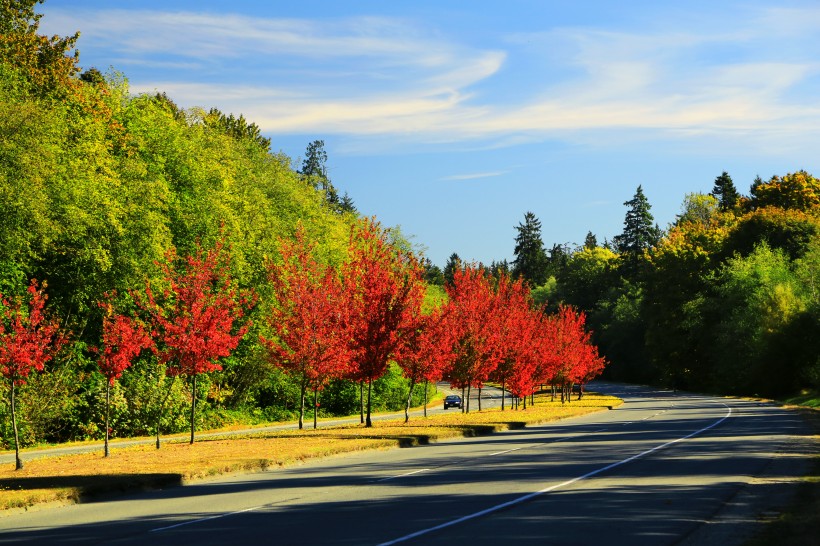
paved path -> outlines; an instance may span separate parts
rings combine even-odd
[[[104,442],[94,442],[73,446],[61,446],[45,448],[24,449],[21,453],[21,457],[24,461],[44,457],[103,451]],[[243,435],[250,433],[262,433],[298,429],[298,422],[289,422],[274,425],[219,432],[196,432],[197,439]],[[486,387],[481,394],[482,407],[488,408],[501,405],[501,389]],[[110,444],[111,450],[137,445],[155,445],[155,437],[125,440],[113,440]],[[360,415],[334,419],[322,419],[318,421],[317,428],[360,423]],[[375,413],[370,418],[375,421],[404,418],[404,412]],[[170,441],[189,441],[190,433],[161,436],[161,442],[166,443]],[[0,464],[14,464],[15,456],[13,451],[0,452]],[[427,414],[433,414],[444,412],[441,402],[437,402],[428,405]],[[450,389],[449,383],[438,383],[437,389],[445,394],[461,394],[461,392]],[[478,408],[478,391],[471,393],[471,409]],[[420,408],[410,411],[411,418],[422,416],[425,409]],[[304,428],[308,429],[313,427],[312,417],[305,419]],[[446,411],[459,411],[452,408]]]
[[[0,544],[105,544],[109,545],[312,544],[545,544],[668,545],[687,540],[694,544],[710,544],[709,540],[691,542],[742,492],[758,486],[760,477],[777,468],[777,479],[785,480],[804,471],[801,462],[814,445],[805,423],[792,412],[752,402],[664,392],[638,387],[603,385],[595,387],[620,396],[627,402],[616,410],[480,438],[460,439],[412,448],[348,454],[281,470],[220,478],[188,486],[124,496],[110,501],[69,506],[0,518]],[[730,522],[721,536],[710,543],[728,546],[741,542],[749,525]]]

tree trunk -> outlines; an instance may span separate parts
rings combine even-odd
[[[306,384],[304,380],[300,386],[300,408],[298,424],[298,429],[301,430],[303,429],[304,415],[305,402],[306,392]]]
[[[466,413],[469,413],[470,409],[471,386],[471,384],[468,384],[467,388],[466,405]]]
[[[191,396],[192,394],[191,409],[190,422],[191,426],[190,439],[190,444],[194,444],[195,420],[196,398],[196,372],[192,376]]]
[[[478,394],[478,411],[480,412],[482,409],[481,397],[482,389],[483,388],[479,387]]]
[[[462,413],[465,413],[467,399],[465,398],[466,388],[462,386],[462,401],[461,408],[460,408]]]
[[[314,409],[313,414],[314,412],[313,419],[313,427],[315,431],[317,428],[318,401],[318,388],[314,386],[313,392],[314,396],[313,405]]]
[[[366,421],[365,426],[368,428],[372,427],[371,412],[371,401],[372,383],[372,379],[369,378],[368,381],[367,402],[367,406]]]
[[[363,395],[364,380],[360,381],[360,424],[364,424],[365,420],[364,419],[364,393]]]
[[[424,417],[427,418],[427,414],[428,394],[428,380],[425,380],[424,393]]]
[[[579,385],[579,391],[577,400],[580,401],[582,398],[584,391],[584,385],[585,384],[581,383]]]
[[[19,453],[19,437],[16,419],[16,403],[15,396],[16,392],[15,379],[13,376],[11,379],[11,408],[13,428],[15,443],[15,470],[22,470],[24,465]]]
[[[110,380],[106,377],[106,400],[105,423],[105,430],[104,453],[104,457],[109,457],[110,453],[109,446],[109,432],[110,428],[109,426],[110,404]]]
[[[413,391],[415,384],[415,380],[411,378],[411,381],[408,395],[405,408],[405,423],[409,422],[409,409],[411,402]]]
[[[505,379],[503,379],[502,382],[502,399],[501,410],[504,411],[505,409],[505,399],[506,397],[505,392],[506,394],[505,387]]]
[[[527,397],[526,393],[524,393],[523,400],[523,408],[521,409],[526,410],[527,408]]]

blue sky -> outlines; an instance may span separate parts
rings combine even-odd
[[[727,170],[742,193],[754,179],[804,169],[820,176],[820,5],[816,2],[505,1],[310,2],[46,0],[41,32],[66,35],[80,30],[81,66],[124,72],[133,93],[163,91],[183,107],[213,107],[251,119],[298,165],[309,141],[324,139],[331,181],[342,192],[348,192],[363,215],[376,215],[384,225],[398,226],[441,267],[452,252],[473,261],[513,260],[515,229],[529,210],[541,220],[544,244],[581,244],[590,230],[602,241],[622,231],[626,202],[641,184],[661,228],[673,221],[687,192],[710,192],[715,177]]]

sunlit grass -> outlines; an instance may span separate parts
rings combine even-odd
[[[457,410],[425,417],[412,417],[407,425],[402,420],[374,421],[374,426],[349,425],[299,431],[255,432],[227,438],[202,439],[191,445],[182,441],[167,443],[158,451],[151,445],[118,448],[114,444],[111,457],[105,459],[101,452],[38,458],[26,462],[24,469],[15,472],[13,462],[0,467],[0,509],[27,508],[38,504],[58,501],[75,502],[85,497],[135,489],[175,485],[226,473],[254,471],[296,464],[309,459],[368,449],[382,449],[427,443],[447,438],[478,435],[581,415],[618,406],[623,402],[617,398],[589,393],[582,400],[564,404],[549,401],[549,396],[536,395],[536,404],[524,410],[487,409],[464,414]]]
[[[820,391],[812,390],[803,390],[799,395],[789,398],[784,401],[786,404],[820,409]]]

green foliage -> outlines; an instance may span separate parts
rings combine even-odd
[[[624,274],[634,278],[643,260],[644,252],[657,244],[660,239],[661,231],[654,223],[654,218],[650,212],[651,206],[643,192],[640,184],[631,200],[624,202],[624,206],[628,207],[624,222],[624,228],[622,233],[614,238],[614,244],[623,258],[621,263]]]
[[[774,176],[767,182],[757,180],[751,189],[752,197],[748,206],[757,208],[771,206],[787,209],[792,209],[805,211],[820,206],[820,181],[805,171],[799,171],[793,174],[788,174],[782,177]]]
[[[724,170],[721,175],[715,179],[713,189],[710,195],[715,198],[721,211],[727,211],[731,210],[738,205],[741,197],[728,173]]]
[[[537,286],[543,284],[547,277],[547,270],[548,262],[541,234],[541,223],[532,212],[526,212],[524,222],[516,226],[517,234],[515,240],[513,268],[512,272],[515,277],[521,276],[532,286]]]

